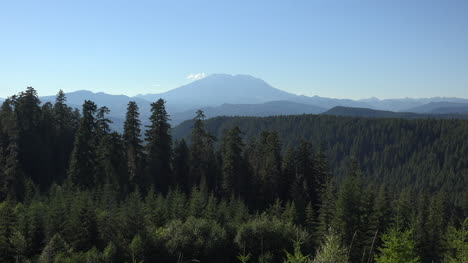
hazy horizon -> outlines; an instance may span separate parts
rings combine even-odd
[[[340,99],[363,100],[368,100],[372,99],[383,100],[391,100],[414,99],[421,99],[442,98],[440,99],[447,98],[445,99],[455,98],[468,99],[468,97],[444,96],[420,97],[399,97],[381,98],[374,96],[365,97],[361,98],[337,97],[328,97],[317,94],[312,95],[298,94],[272,86],[272,87],[300,96],[305,96],[314,97],[312,96],[324,97],[334,99]],[[184,86],[193,82],[192,80],[190,82],[177,87],[170,88],[166,90],[163,90],[159,92],[142,93],[131,95],[132,94],[116,93],[108,92],[104,90],[92,90],[84,88],[80,89],[72,90],[61,89],[63,92],[68,93],[83,91],[88,91],[94,93],[104,93],[109,95],[122,96],[126,96],[131,98],[140,96],[144,95],[164,93],[171,90]],[[39,97],[47,97],[56,95],[60,89],[53,93],[49,94],[42,94],[41,89],[33,86],[38,93]],[[232,76],[241,75],[247,75],[249,74],[226,74]],[[0,96],[0,98],[4,99],[10,96],[16,94],[11,94],[4,97]],[[214,73],[217,74],[225,74],[227,73]],[[26,89],[26,85],[21,91]],[[210,76],[211,75],[207,75],[202,78]],[[263,80],[266,82],[269,84],[267,80]],[[198,79],[194,81],[200,80]]]
[[[214,73],[244,73],[263,79],[273,87],[295,94],[336,98],[361,99],[372,97],[383,99],[391,98],[452,97],[468,98],[468,15],[468,2],[464,1],[298,1],[293,4],[267,1],[235,1],[231,2],[187,1],[174,2],[142,1],[137,4],[120,1],[83,1],[77,2],[45,1],[5,2],[0,7],[0,31],[4,40],[0,44],[0,98],[20,92],[27,86],[33,86],[42,95],[50,95],[61,89],[67,91],[86,90],[131,96],[150,93],[159,93],[181,86],[201,77]]]

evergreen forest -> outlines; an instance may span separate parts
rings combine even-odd
[[[0,107],[0,262],[80,263],[109,262],[146,262],[333,263],[409,263],[468,262],[468,120],[452,119],[430,119],[366,118],[313,115],[258,117],[219,117],[206,120],[203,111],[194,112],[194,119],[172,128],[165,101],[160,99],[151,104],[151,116],[143,127],[137,102],[129,102],[122,134],[112,131],[108,107],[86,100],[80,110],[68,106],[65,94],[59,90],[54,103],[41,103],[36,90],[30,87],[6,99]]]

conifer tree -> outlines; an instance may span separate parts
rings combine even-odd
[[[98,136],[98,140],[99,140],[110,133],[110,125],[112,122],[109,118],[105,117],[110,113],[110,110],[105,106],[104,106],[97,109],[96,114],[96,135]]]
[[[40,122],[38,131],[39,131],[43,147],[41,150],[40,156],[35,157],[40,160],[42,164],[40,173],[41,175],[40,182],[36,182],[41,188],[42,190],[46,190],[58,176],[56,173],[55,162],[53,153],[55,150],[54,144],[57,142],[57,135],[55,129],[55,122],[53,110],[53,105],[51,102],[47,102],[42,105],[41,110]]]
[[[13,102],[16,100],[16,96],[11,97],[13,98],[7,98],[2,104],[0,108],[0,117],[1,131],[3,135],[3,136],[17,136],[17,129],[16,120],[13,109],[15,103]],[[7,143],[7,141],[5,141],[7,137],[3,137],[2,144],[2,146],[5,147],[5,143]]]
[[[356,161],[352,161],[349,173],[340,187],[337,197],[334,217],[332,221],[332,228],[341,235],[343,244],[349,246],[351,251],[350,260],[358,260],[362,254],[362,251],[358,241],[362,234],[360,232],[362,209],[362,202],[361,198],[362,194],[360,172]]]
[[[289,147],[286,151],[283,160],[282,171],[279,186],[279,195],[282,200],[292,200],[291,193],[291,186],[292,186],[296,176],[296,153],[292,147]]]
[[[128,185],[126,169],[125,154],[125,150],[121,136],[117,132],[113,132],[105,135],[101,139],[96,150],[97,160],[97,174],[96,183],[99,185],[109,184],[114,186],[115,188],[120,187],[123,193],[128,192]]]
[[[11,138],[5,153],[5,157],[3,171],[1,180],[0,185],[0,201],[8,197],[15,199],[19,197],[21,199],[23,196],[23,174],[18,162],[18,149],[17,144],[15,138]]]
[[[210,194],[207,201],[204,212],[203,217],[204,218],[208,220],[215,220],[217,215],[217,200],[213,194]]]
[[[18,163],[24,173],[33,180],[34,183],[42,185],[41,179],[47,175],[42,173],[44,164],[43,160],[44,152],[48,146],[43,144],[40,131],[41,121],[41,112],[40,103],[36,90],[29,86],[25,91],[19,94],[14,101],[14,109],[16,126],[18,133],[17,141],[18,159]]]
[[[317,230],[316,235],[318,242],[321,242],[327,233],[330,227],[334,216],[335,210],[335,202],[336,202],[334,181],[330,177],[325,184],[322,190],[321,195],[321,201],[318,209]]]
[[[69,208],[64,226],[63,237],[74,249],[81,251],[85,251],[91,248],[97,241],[98,235],[97,222],[97,218],[93,201],[91,200],[92,196],[87,192],[76,192],[72,200],[70,200]]]
[[[191,135],[190,156],[190,185],[195,185],[197,184],[202,185],[204,184],[208,186],[208,189],[213,190],[217,189],[219,183],[216,175],[214,147],[214,137],[209,134],[205,127],[204,122],[205,116],[202,110],[197,110]]]
[[[251,148],[254,148],[249,151],[249,162],[252,167],[254,184],[257,190],[256,198],[257,200],[258,206],[263,208],[268,206],[272,202],[279,196],[278,190],[279,186],[281,170],[281,146],[277,132],[262,132],[259,139],[252,144]]]
[[[177,186],[184,192],[188,193],[189,189],[190,167],[190,154],[189,149],[184,139],[179,140],[181,141],[176,141],[175,144],[174,149],[173,168],[174,180]]]
[[[129,178],[128,182],[130,182],[134,185],[138,185],[138,181],[138,176],[142,177],[142,168],[144,159],[142,141],[140,137],[141,135],[141,128],[140,130],[141,123],[139,117],[139,110],[138,106],[135,101],[129,101],[127,109],[126,118],[124,124],[123,140],[126,151],[127,166]]]
[[[13,245],[11,242],[11,238],[14,232],[15,225],[16,219],[14,211],[14,203],[10,198],[0,203],[0,262],[13,262]]]
[[[80,187],[89,188],[95,185],[96,179],[95,180],[96,170],[96,121],[95,116],[97,109],[96,105],[93,101],[86,100],[83,105],[82,114],[83,116],[80,121],[80,125],[76,134],[73,150],[68,171],[71,181]]]
[[[244,145],[242,141],[240,128],[236,126],[227,132],[223,139],[222,144],[222,190],[226,197],[232,194],[237,195],[235,196],[242,194],[242,189],[246,188],[248,184],[246,174],[247,173],[246,164],[243,155],[243,147]]]
[[[155,185],[156,189],[166,192],[168,190],[168,186],[172,183],[171,173],[172,149],[172,138],[170,132],[171,127],[169,123],[169,116],[165,108],[165,100],[161,99],[151,104],[151,113],[150,120],[151,124],[148,126],[145,134],[147,158],[147,173],[149,182]]]
[[[60,234],[55,234],[49,241],[44,248],[39,258],[39,263],[47,263],[54,262],[57,255],[61,254],[66,257],[70,255],[72,251],[72,250],[67,242],[62,238]]]
[[[13,110],[14,98],[10,99],[6,99],[3,103],[0,109],[0,188],[0,201],[5,200],[8,196],[11,198],[22,198],[22,174],[20,165],[18,161],[18,134],[15,115]]]
[[[313,209],[312,204],[313,203],[309,202],[308,203],[305,210],[305,225],[310,233],[315,233],[316,223],[316,217],[315,212]]]
[[[442,256],[445,249],[445,236],[447,231],[448,221],[449,215],[447,210],[449,205],[446,199],[445,193],[441,192],[433,196],[430,201],[428,213],[428,217],[425,219],[426,223],[426,227],[428,235],[427,245],[424,247],[427,247],[427,251],[424,253],[424,257],[421,257],[422,261],[432,260],[436,261],[440,261]]]
[[[398,200],[396,200],[395,205],[396,206],[394,216],[395,217],[393,220],[395,224],[395,227],[400,230],[407,230],[409,229],[411,225],[411,221],[412,213],[414,205],[414,198],[411,197],[411,194],[409,188],[404,188],[400,193]],[[419,198],[419,201],[421,201],[421,198]]]
[[[60,89],[58,93],[57,93],[54,105],[54,111],[56,126],[57,130],[60,131],[66,127],[67,125],[66,123],[69,116],[69,110],[70,110],[66,104],[67,99],[65,93],[61,90]]]
[[[189,216],[200,217],[202,216],[206,205],[207,197],[206,193],[202,190],[199,190],[197,186],[194,186],[190,195],[190,199],[188,201],[188,214]]]
[[[392,227],[387,234],[384,234],[382,238],[383,242],[383,246],[379,250],[379,255],[376,255],[375,259],[376,263],[417,263],[421,261],[415,252],[415,245],[411,238],[411,232],[407,231],[401,232]]]
[[[322,200],[322,195],[324,191],[326,184],[330,179],[330,173],[328,161],[327,157],[321,149],[319,149],[318,153],[314,155],[313,160],[313,172],[314,176],[313,187],[311,195],[311,199],[315,201],[311,202],[315,209],[318,209],[319,205]]]
[[[423,256],[430,253],[430,231],[428,223],[429,211],[429,207],[430,199],[427,193],[421,192],[414,196],[417,196],[413,202],[410,207],[411,211],[410,218],[410,225],[411,224],[408,228],[404,228],[401,230],[411,230],[413,238],[415,242],[415,250],[417,254]]]
[[[61,187],[53,185],[49,191],[50,197],[48,201],[49,205],[45,215],[44,221],[45,229],[45,236],[46,240],[50,240],[56,234],[62,234],[64,233],[67,209],[68,203],[66,199],[66,195]]]
[[[141,195],[138,191],[133,191],[135,192],[130,193],[125,202],[122,206],[120,212],[121,214],[122,226],[124,230],[123,232],[127,240],[131,240],[134,235],[143,233],[145,225],[145,219],[144,212],[145,208],[142,200]]]
[[[343,246],[339,235],[335,233],[333,229],[329,229],[324,237],[324,239],[316,254],[313,263],[348,263],[348,252],[347,248]]]
[[[293,199],[301,210],[305,209],[306,204],[310,201],[313,203],[318,203],[318,200],[312,200],[312,194],[314,190],[316,178],[314,172],[314,166],[312,157],[312,153],[311,144],[307,142],[302,141],[298,147],[295,155],[296,163],[296,168],[295,175],[291,190],[292,199]]]
[[[447,240],[447,250],[444,254],[444,262],[453,263],[464,262],[468,262],[468,218],[465,218],[461,225],[458,229],[453,226],[449,226],[446,236]]]
[[[373,193],[370,189],[367,190],[366,200],[365,204],[367,204],[366,210],[366,214],[364,217],[366,221],[361,224],[361,230],[364,235],[364,248],[367,254],[366,258],[373,258],[373,254],[375,253],[375,249],[381,245],[381,239],[378,237],[387,230],[391,226],[392,212],[391,205],[389,197],[384,185],[382,185],[377,193]],[[375,187],[376,186],[370,186],[369,188]]]
[[[54,133],[56,142],[53,143],[53,151],[52,155],[54,160],[55,173],[54,182],[61,183],[64,181],[70,158],[73,149],[75,134],[79,126],[80,118],[79,112],[74,112],[72,108],[66,105],[67,98],[64,92],[61,89],[57,94],[53,108],[53,114],[55,130]]]
[[[112,122],[107,116],[111,111],[105,106],[104,106],[97,109],[95,118],[96,136],[95,140],[97,145],[96,150],[96,162],[95,183],[100,186],[107,184],[111,184],[117,187],[118,183],[122,181],[123,176],[122,173],[127,169],[124,165],[123,148],[120,135],[116,133],[110,133],[110,125]],[[125,187],[126,182],[122,182],[121,186]]]

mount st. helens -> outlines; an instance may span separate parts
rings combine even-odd
[[[361,111],[352,110],[346,111],[346,115],[354,115],[364,117],[398,117],[425,118],[432,117],[439,118],[447,116],[457,118],[461,115],[468,115],[468,99],[456,98],[443,98],[439,97],[416,99],[407,98],[401,99],[388,99],[382,100],[374,98],[359,100],[326,98],[317,96],[306,96],[289,93],[273,87],[263,80],[247,75],[213,74],[185,85],[163,93],[148,94],[131,97],[123,95],[113,95],[100,92],[96,93],[85,90],[67,92],[68,103],[73,107],[80,109],[83,101],[87,99],[95,102],[99,105],[106,105],[110,110],[110,116],[114,122],[113,128],[120,131],[126,107],[129,101],[135,101],[140,108],[142,121],[148,119],[149,115],[150,103],[162,97],[166,102],[168,111],[171,116],[172,125],[176,125],[187,119],[191,119],[197,109],[203,109],[207,117],[226,116],[266,116],[304,114],[316,114],[323,113],[335,107],[343,107],[369,109],[369,111]],[[40,98],[42,102],[53,101],[56,96],[45,96]],[[388,111],[398,112],[422,113],[422,115],[394,113]],[[385,114],[376,114],[372,110],[387,111]],[[337,113],[336,109],[328,114]]]

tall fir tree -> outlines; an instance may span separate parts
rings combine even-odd
[[[253,176],[253,185],[258,189],[256,195],[257,206],[264,208],[274,201],[279,195],[278,191],[281,174],[281,165],[282,161],[281,154],[281,145],[277,132],[262,132],[259,139],[253,142],[248,152],[248,159],[252,168]]]
[[[65,94],[61,89],[57,95],[53,107],[54,129],[55,139],[56,141],[52,144],[53,150],[52,154],[54,162],[53,161],[54,169],[54,182],[61,183],[67,178],[65,178],[68,165],[73,148],[73,143],[75,136],[75,134],[79,126],[80,119],[79,115],[74,114],[73,109],[66,104],[67,99]]]
[[[233,194],[237,196],[246,194],[243,189],[247,188],[248,182],[246,163],[243,154],[243,149],[244,145],[242,141],[241,132],[237,126],[226,132],[225,136],[223,137],[221,155],[222,153],[222,184],[221,184],[224,195],[228,197]]]
[[[155,185],[156,189],[165,192],[167,191],[169,186],[172,182],[172,171],[171,167],[172,155],[172,138],[170,132],[171,126],[169,123],[169,116],[165,108],[165,102],[162,98],[151,104],[151,109],[150,124],[147,128],[145,134],[147,158],[146,164],[149,183]]]
[[[26,176],[30,177],[34,183],[38,184],[44,188],[49,183],[42,179],[48,177],[48,175],[44,173],[42,168],[46,163],[43,157],[46,157],[45,150],[47,150],[49,146],[44,144],[44,142],[41,137],[40,127],[41,125],[41,111],[39,98],[35,89],[28,87],[27,89],[19,94],[14,101],[14,110],[18,134],[17,140],[18,158],[19,165]]]
[[[106,115],[110,113],[110,110],[106,107],[101,107],[97,110],[96,117],[96,138],[97,142],[96,153],[96,184],[100,186],[105,185],[103,184],[111,185],[116,188],[119,186],[126,189],[120,189],[125,193],[128,183],[125,179],[127,177],[126,172],[125,153],[122,138],[117,132],[111,132],[110,125],[112,122]]]
[[[296,177],[296,154],[295,150],[290,146],[286,151],[283,160],[281,177],[279,181],[279,190],[278,188],[279,195],[282,200],[292,200],[291,193],[291,187]]]
[[[194,122],[191,135],[190,154],[190,185],[207,185],[210,190],[218,190],[219,186],[219,181],[216,174],[214,147],[214,137],[209,134],[205,127],[204,122],[205,116],[203,111],[199,110],[196,112],[196,116],[193,120]]]
[[[302,141],[299,145],[295,155],[296,164],[295,167],[296,168],[294,180],[292,184],[291,191],[292,198],[295,202],[299,209],[303,210],[308,202],[318,203],[318,200],[312,200],[312,194],[314,190],[316,178],[315,178],[312,148],[311,144],[308,142]]]
[[[125,150],[121,135],[113,131],[112,133],[105,135],[100,141],[96,151],[97,164],[96,179],[96,183],[101,186],[107,184],[109,184],[116,188],[119,188],[124,193],[128,192],[127,169],[125,159]]]
[[[361,173],[356,160],[352,160],[351,162],[349,174],[347,175],[339,189],[336,202],[334,217],[332,221],[332,228],[340,234],[342,239],[343,244],[349,247],[351,252],[350,256],[350,260],[354,262],[361,259],[362,251],[359,242],[362,234],[360,231],[362,211],[362,196]]]
[[[126,151],[127,167],[129,176],[128,181],[134,186],[138,185],[141,181],[142,177],[144,156],[142,143],[141,136],[141,122],[139,118],[139,109],[137,103],[134,101],[130,101],[128,104],[126,116],[124,124],[123,140]]]
[[[97,145],[96,136],[96,120],[95,116],[97,109],[96,103],[86,100],[83,105],[82,116],[78,130],[75,137],[74,147],[71,158],[68,173],[69,177],[74,184],[84,188],[92,188],[96,182],[96,143]]]
[[[316,155],[314,155],[313,160],[313,171],[314,176],[313,187],[311,195],[311,199],[315,201],[313,203],[314,209],[318,209],[319,205],[322,200],[322,194],[327,183],[330,179],[330,170],[327,156],[320,148]]]
[[[173,171],[175,184],[182,190],[187,193],[189,192],[190,164],[190,154],[189,149],[184,139],[179,140],[181,141],[176,141],[174,145]]]
[[[96,112],[96,121],[95,119],[96,125],[96,135],[98,136],[98,140],[102,138],[110,133],[110,125],[112,122],[110,119],[106,117],[110,112],[110,110],[105,106],[98,108]]]
[[[322,194],[322,199],[319,207],[318,214],[318,221],[317,232],[316,236],[317,236],[319,242],[322,242],[324,238],[328,232],[331,226],[332,221],[334,217],[335,209],[335,205],[336,199],[334,182],[330,179],[325,185]]]

